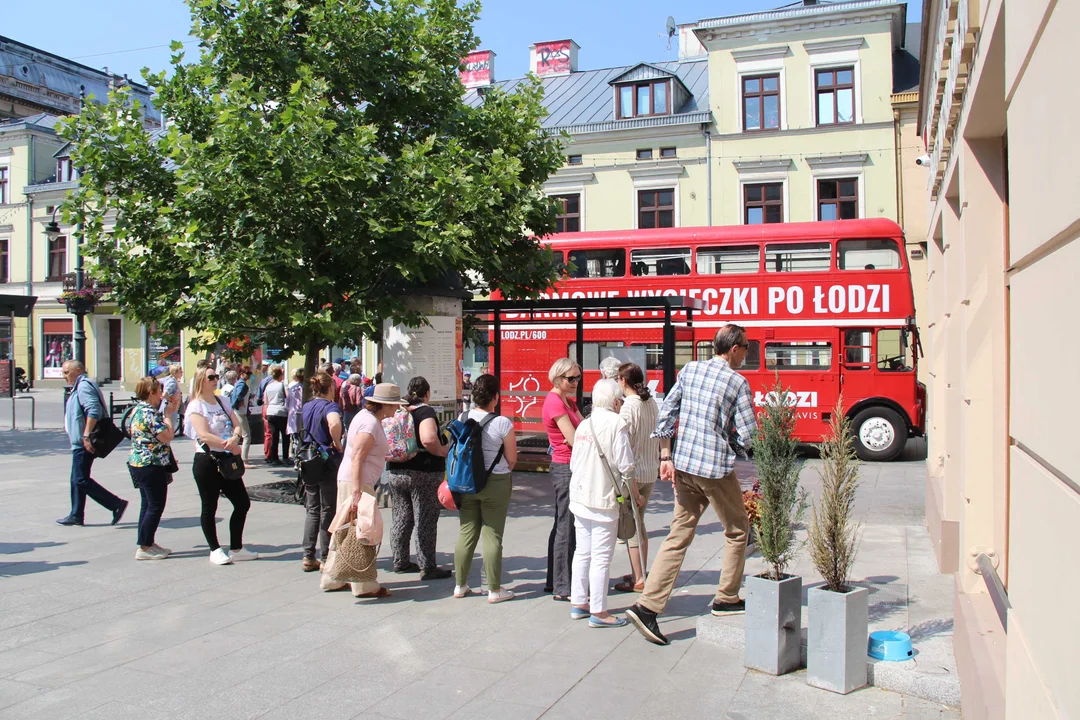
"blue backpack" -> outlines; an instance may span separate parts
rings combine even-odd
[[[481,422],[467,417],[467,413],[449,424],[450,443],[446,468],[448,487],[452,493],[467,494],[475,494],[482,491],[492,470],[499,462],[504,454],[501,445],[491,466],[485,466],[483,450],[483,430],[497,415],[490,412]]]

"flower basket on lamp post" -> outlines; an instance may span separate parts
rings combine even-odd
[[[79,290],[71,289],[65,289],[61,294],[59,301],[63,302],[68,312],[74,314],[85,314],[92,313],[97,304],[100,302],[103,294],[101,290],[95,287],[85,287]]]

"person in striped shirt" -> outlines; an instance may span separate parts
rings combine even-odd
[[[758,428],[748,381],[736,372],[745,359],[748,348],[745,328],[730,323],[718,329],[713,342],[715,356],[707,361],[690,362],[680,371],[677,382],[666,395],[653,436],[660,439],[660,479],[672,481],[675,491],[675,510],[670,530],[658,553],[639,601],[626,611],[627,616],[649,641],[666,646],[669,642],[657,625],[657,615],[664,610],[697,526],[706,507],[712,504],[725,530],[726,542],[723,554],[721,574],[711,614],[721,616],[745,613],[745,603],[739,596],[745,560],[749,524],[734,467],[736,456],[733,443],[745,449]],[[673,455],[670,447],[678,427],[678,442]]]

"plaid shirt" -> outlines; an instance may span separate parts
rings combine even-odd
[[[757,425],[748,381],[732,369],[725,358],[716,357],[707,361],[689,362],[680,372],[676,383],[664,399],[653,437],[670,438],[676,435],[676,420],[679,428],[679,439],[672,459],[677,470],[706,478],[721,478],[733,470],[736,457],[729,434],[733,430],[737,432],[739,446],[747,448]]]

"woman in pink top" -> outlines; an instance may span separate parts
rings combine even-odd
[[[561,358],[554,363],[549,372],[549,379],[553,386],[544,403],[542,417],[552,451],[550,472],[555,498],[555,516],[548,544],[547,580],[544,592],[553,592],[555,601],[569,601],[572,563],[575,550],[574,518],[569,510],[570,461],[575,431],[582,419],[576,404],[576,393],[582,374],[580,367],[568,358]]]
[[[389,446],[381,424],[382,420],[393,416],[396,409],[403,404],[398,386],[388,383],[375,386],[374,394],[365,398],[363,407],[350,424],[344,453],[337,477],[338,487],[337,493],[339,508],[347,504],[356,509],[363,493],[375,495],[374,488],[383,471]],[[351,583],[353,594],[358,597],[386,597],[392,593],[389,589],[381,586],[377,581]],[[335,590],[343,588],[345,584],[323,575],[320,586],[325,590]]]

